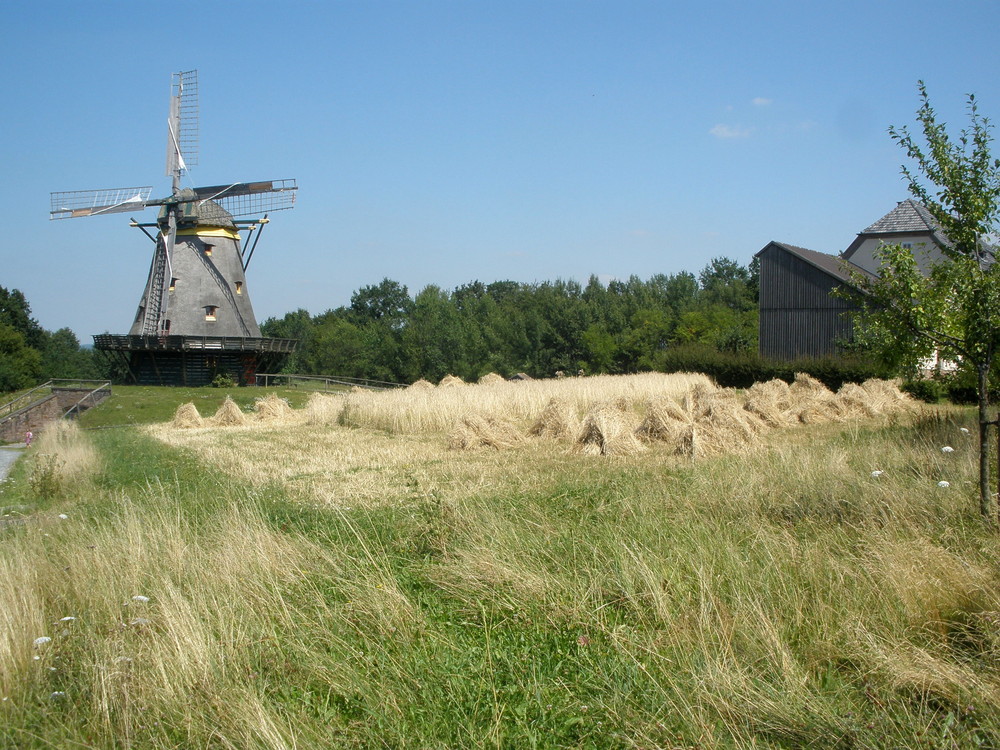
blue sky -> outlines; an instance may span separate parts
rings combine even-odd
[[[259,179],[296,178],[300,187],[296,209],[274,214],[247,273],[258,320],[302,307],[315,314],[348,303],[353,291],[389,276],[416,292],[431,283],[447,289],[475,280],[543,281],[698,271],[715,256],[726,255],[745,263],[771,239],[832,253],[846,249],[855,234],[908,196],[898,170],[905,156],[886,134],[887,126],[913,124],[919,78],[925,80],[939,115],[956,129],[965,122],[965,93],[974,92],[985,115],[999,116],[1000,1],[815,2],[487,1],[180,2],[164,3],[60,2],[8,3],[4,7],[3,221],[0,243],[0,286],[22,289],[44,328],[71,327],[84,342],[99,332],[127,333],[147,274],[151,245],[122,214],[49,222],[49,192],[152,184],[156,196],[170,193],[163,171],[170,74],[198,68],[201,110],[200,162],[185,184],[208,185]]]

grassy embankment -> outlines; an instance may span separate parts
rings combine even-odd
[[[435,420],[457,399],[507,417],[524,433],[537,414],[523,406],[503,409],[504,385],[425,392],[409,416],[403,394],[318,399],[284,421],[251,420],[244,426],[48,432],[0,492],[8,523],[0,531],[0,747],[468,747],[980,747],[1000,743],[1000,548],[976,514],[974,439],[959,429],[972,417],[960,409],[762,431],[754,441],[693,461],[659,442],[622,456],[589,456],[566,440],[524,438],[507,450],[450,451],[448,430]],[[626,381],[589,382],[635,424],[647,411],[648,388],[671,390],[665,380],[620,394]]]

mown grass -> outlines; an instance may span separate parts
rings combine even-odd
[[[995,533],[976,516],[975,448],[959,427],[972,422],[965,410],[944,410],[919,417],[774,431],[752,452],[693,462],[654,449],[626,459],[572,454],[559,444],[536,442],[510,452],[449,452],[445,436],[414,437],[324,424],[192,431],[185,446],[171,447],[139,430],[82,432],[73,439],[94,451],[89,467],[43,497],[31,479],[47,446],[20,463],[0,495],[0,506],[20,505],[23,522],[0,527],[0,746],[193,747],[991,747],[1000,743],[1000,556]],[[267,463],[297,454],[311,454],[291,476]]]
[[[242,387],[214,388],[210,387],[186,388],[159,386],[138,386],[114,385],[112,398],[99,408],[86,411],[78,419],[80,426],[90,428],[151,424],[168,421],[172,418],[178,406],[190,402],[195,403],[202,414],[210,415],[216,411],[229,396],[244,410],[250,409],[256,399],[274,393],[287,400],[294,408],[300,408],[307,400],[311,391],[297,388],[266,388]]]

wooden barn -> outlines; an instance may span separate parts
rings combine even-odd
[[[917,201],[907,200],[899,203],[894,209],[861,232],[841,255],[833,255],[773,241],[756,254],[760,264],[759,318],[759,350],[763,357],[780,360],[837,355],[853,337],[853,313],[858,305],[833,294],[836,289],[852,288],[851,272],[872,276],[878,273],[877,249],[882,245],[898,244],[911,248],[921,266],[926,268],[941,258],[941,249],[948,241],[936,227],[927,209]]]

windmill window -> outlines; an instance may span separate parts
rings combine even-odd
[[[164,333],[169,334],[170,329],[171,325],[171,321],[167,318],[164,322]]]
[[[243,282],[239,281],[235,281],[237,282],[234,282],[236,295],[242,295],[242,290]]]
[[[168,291],[172,292],[175,291],[176,284],[177,282],[177,278],[171,278],[169,286]]]
[[[212,256],[214,245],[205,243],[204,248],[204,252],[205,256],[210,257]]]
[[[217,306],[205,306],[205,320],[211,322],[216,320]]]

